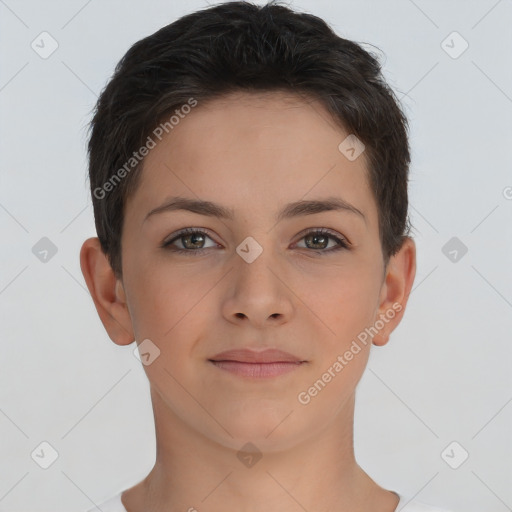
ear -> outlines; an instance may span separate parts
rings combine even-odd
[[[88,238],[83,244],[80,253],[80,266],[90,293],[100,318],[111,340],[118,345],[127,345],[135,341],[130,314],[126,302],[126,298],[122,281],[117,279],[107,257],[103,252],[98,237]]]
[[[392,331],[396,328],[402,319],[415,277],[416,269],[416,248],[414,240],[407,236],[400,249],[395,255],[391,256],[387,266],[384,280],[381,289],[379,306],[375,320],[376,322],[380,319],[384,325],[374,336],[372,341],[374,345],[381,346],[386,344]]]

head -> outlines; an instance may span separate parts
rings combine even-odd
[[[245,2],[229,2],[187,15],[133,45],[117,65],[115,73],[99,98],[92,123],[89,147],[89,175],[98,237],[85,241],[81,253],[82,270],[99,314],[111,339],[121,345],[148,340],[160,353],[145,369],[161,408],[188,425],[226,445],[239,446],[242,440],[255,439],[268,450],[305,439],[348,408],[365,366],[371,345],[384,345],[402,317],[415,274],[415,245],[409,234],[407,184],[410,159],[406,119],[392,90],[385,84],[377,59],[358,45],[336,35],[322,19],[272,3],[262,7]],[[304,361],[296,371],[257,383],[217,368],[210,360],[219,352],[239,348],[263,349],[269,347],[284,350]],[[300,410],[296,419],[269,438],[265,437],[293,408]],[[209,416],[190,396],[209,406]]]

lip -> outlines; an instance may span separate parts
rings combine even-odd
[[[222,352],[208,360],[215,366],[220,369],[231,373],[238,376],[253,378],[263,378],[276,377],[290,372],[298,368],[306,362],[289,353],[274,349],[268,349],[258,352],[248,349],[239,349]]]
[[[262,351],[256,351],[249,349],[236,349],[234,350],[224,351],[209,359],[214,362],[225,361],[234,361],[244,363],[298,363],[303,362],[301,359],[289,353],[276,349],[266,349]]]

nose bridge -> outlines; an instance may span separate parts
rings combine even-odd
[[[269,319],[284,319],[288,317],[291,311],[291,303],[287,289],[282,280],[283,276],[280,270],[279,259],[270,243],[270,237],[266,238],[265,248],[252,237],[247,237],[236,249],[233,271],[229,273],[233,284],[231,297],[225,302],[225,313],[230,319],[237,318],[245,318],[252,322],[261,324]]]
[[[276,276],[278,263],[275,252],[270,243],[270,237],[265,238],[265,248],[252,237],[247,237],[236,249],[239,260],[235,259],[236,263],[235,273],[237,281],[237,288],[248,288],[249,292],[267,295],[279,293],[279,288]]]

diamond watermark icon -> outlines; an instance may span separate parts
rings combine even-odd
[[[441,47],[452,59],[456,59],[460,57],[467,49],[469,47],[469,43],[465,40],[461,34],[456,31],[452,31],[441,43]]]
[[[32,451],[31,456],[34,461],[43,469],[47,469],[58,459],[59,455],[55,448],[49,443],[47,441],[43,441]]]
[[[153,343],[150,339],[145,339],[134,349],[133,353],[137,360],[142,361],[143,365],[147,366],[151,364],[160,356],[160,350],[157,345]]]
[[[255,261],[263,251],[263,249],[254,238],[250,236],[246,238],[237,246],[236,251],[247,263],[251,263]]]
[[[452,441],[441,453],[441,457],[446,463],[449,466],[453,469],[457,469],[469,458],[469,454],[462,445],[456,441]]]
[[[248,442],[237,452],[237,457],[246,467],[251,468],[262,458],[262,454],[260,450],[252,443]]]
[[[47,237],[42,237],[32,248],[32,252],[41,262],[46,263],[56,254],[58,250],[56,245]]]
[[[442,253],[451,261],[457,264],[468,251],[468,247],[457,237],[452,237],[441,249]]]
[[[45,31],[42,31],[31,43],[31,48],[43,59],[47,59],[56,51],[59,46],[58,42],[52,37],[52,35]]]
[[[363,142],[354,134],[349,134],[338,146],[339,151],[350,161],[356,160],[365,150],[365,146]]]

